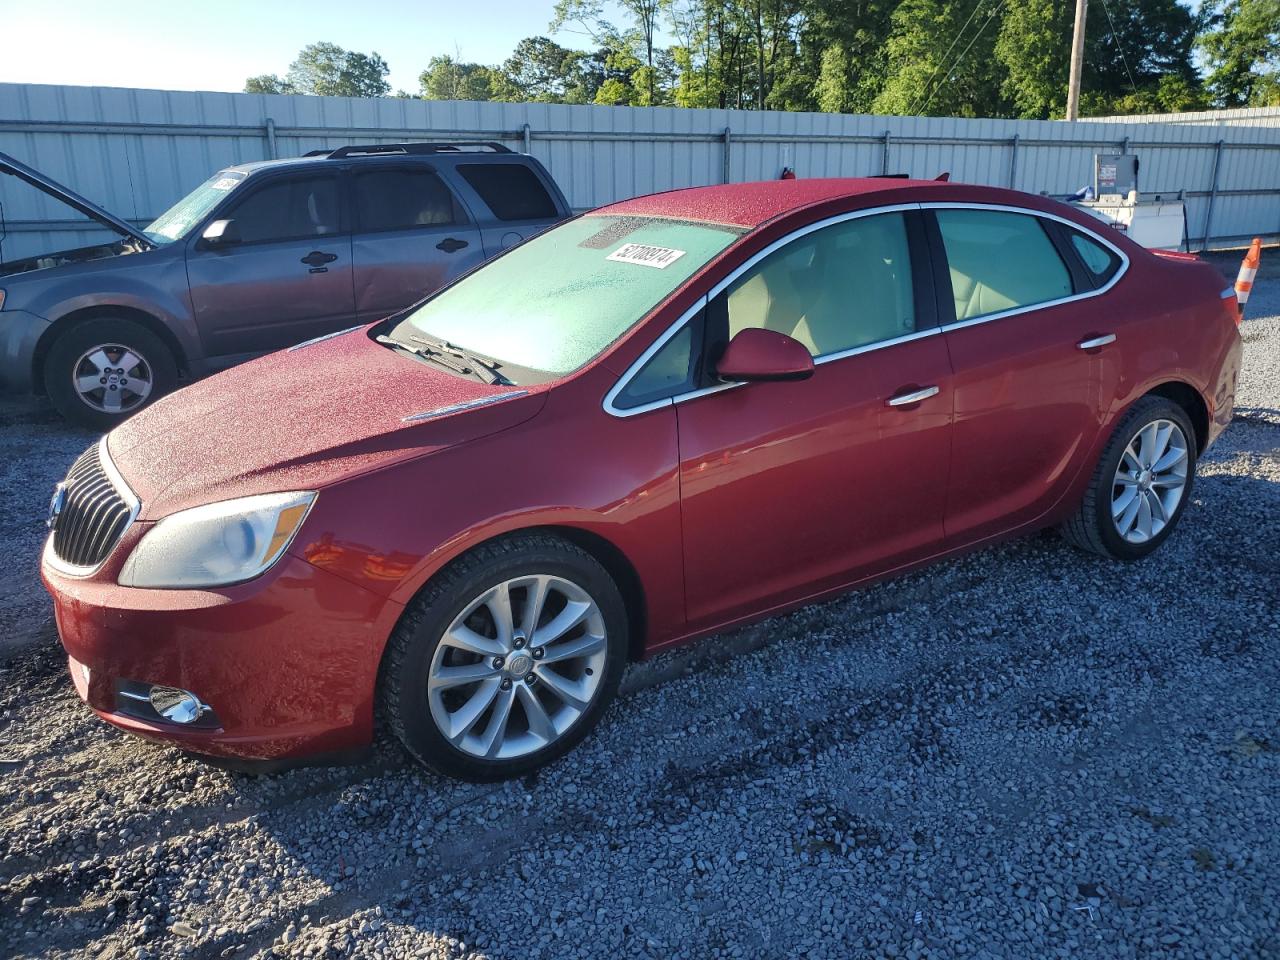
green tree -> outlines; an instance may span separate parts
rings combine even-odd
[[[382,97],[391,91],[386,78],[390,70],[385,60],[376,53],[367,54],[346,50],[336,44],[320,42],[305,46],[290,67],[286,79],[294,92],[321,96]]]
[[[1212,4],[1209,23],[1210,28],[1200,39],[1199,44],[1209,68],[1206,84],[1216,104],[1225,107],[1256,106],[1280,106],[1280,0],[1228,0]]]
[[[887,66],[884,86],[872,105],[875,113],[914,114],[941,116],[998,116],[1003,106],[1000,90],[1001,78],[994,52],[1001,0],[974,0],[952,3],[939,0],[905,0],[892,15],[892,31],[886,44]]]
[[[1123,113],[1186,109],[1165,104],[1195,105],[1203,102],[1191,56],[1197,22],[1190,10],[1174,0],[1110,0],[1090,6],[1082,80],[1082,113]],[[1069,46],[1061,38],[1070,35],[1074,9],[1072,0],[1027,0],[1006,9],[995,52],[1005,72],[1001,87],[1020,117],[1044,118],[1064,115],[1069,62]]]
[[[546,37],[532,37],[520,40],[512,54],[503,64],[501,70],[523,99],[563,103],[567,94],[580,80],[579,71],[580,53],[563,47]]]
[[[248,78],[245,83],[244,92],[249,93],[274,94],[292,94],[297,92],[288,81],[274,74],[264,74]]]
[[[798,36],[798,50],[795,62],[789,65],[783,80],[784,90],[775,92],[774,102],[787,109],[818,110],[837,112],[871,112],[874,101],[882,89],[887,71],[887,43],[892,29],[892,14],[899,4],[894,0],[807,0]]]
[[[486,101],[494,98],[493,70],[489,67],[474,63],[459,62],[447,54],[430,58],[426,69],[419,75],[419,80],[422,98],[433,100],[453,100]]]
[[[658,72],[655,54],[655,44],[662,14],[671,6],[672,0],[616,0],[616,5],[629,14],[631,21],[630,29],[644,55],[643,61],[648,70],[644,75],[646,98],[649,105],[659,102],[657,83]],[[575,24],[598,44],[626,36],[605,18],[603,0],[557,0],[549,30],[555,33],[569,24]]]

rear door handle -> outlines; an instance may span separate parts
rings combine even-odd
[[[1106,334],[1083,340],[1077,344],[1078,349],[1087,351],[1100,348],[1115,342],[1117,338],[1115,334]]]
[[[332,262],[338,259],[338,255],[319,251],[313,251],[302,258],[300,262],[311,267],[318,267]]]
[[[451,253],[468,246],[468,241],[451,238],[446,238],[436,245],[436,249]]]
[[[886,405],[893,407],[912,405],[937,395],[940,391],[939,386],[933,385],[894,395],[886,401]]]

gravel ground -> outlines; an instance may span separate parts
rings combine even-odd
[[[475,787],[424,774],[384,745],[366,765],[256,777],[229,773],[117,733],[89,716],[72,692],[34,573],[48,488],[89,440],[35,405],[0,406],[5,554],[0,628],[19,655],[0,665],[0,955],[64,957],[659,957],[1275,957],[1280,955],[1280,727],[1276,706],[1280,636],[1280,280],[1266,280],[1254,294],[1238,420],[1201,463],[1193,503],[1176,536],[1149,561],[1125,567],[1073,551],[1050,532],[995,548],[635,666],[599,733],[554,768],[520,783]]]

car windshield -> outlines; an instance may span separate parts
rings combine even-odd
[[[181,238],[190,228],[202,220],[225,196],[245,179],[245,173],[231,171],[221,171],[210,178],[167,210],[142,231],[151,239],[160,244],[169,243]]]
[[[439,293],[409,315],[393,330],[392,338],[408,343],[416,336],[441,341],[512,366],[559,375],[576,370],[611,344],[739,236],[734,228],[664,219],[589,215],[562,224],[513,249]]]

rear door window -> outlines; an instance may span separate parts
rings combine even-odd
[[[332,174],[282,179],[271,182],[250,194],[226,216],[234,220],[244,243],[268,242],[328,236],[340,233],[340,209],[338,180]]]
[[[957,321],[968,320],[1069,297],[1074,292],[1070,273],[1038,218],[1032,215],[992,210],[960,209],[938,209],[936,215],[947,258]]]
[[[436,173],[428,169],[387,169],[357,170],[354,175],[353,197],[357,230],[362,233],[385,232],[454,225],[465,222],[467,218],[450,190]]]
[[[460,164],[456,167],[460,174],[475,191],[499,220],[512,221],[558,218],[559,212],[554,201],[533,170],[524,164],[492,162],[481,164]]]

